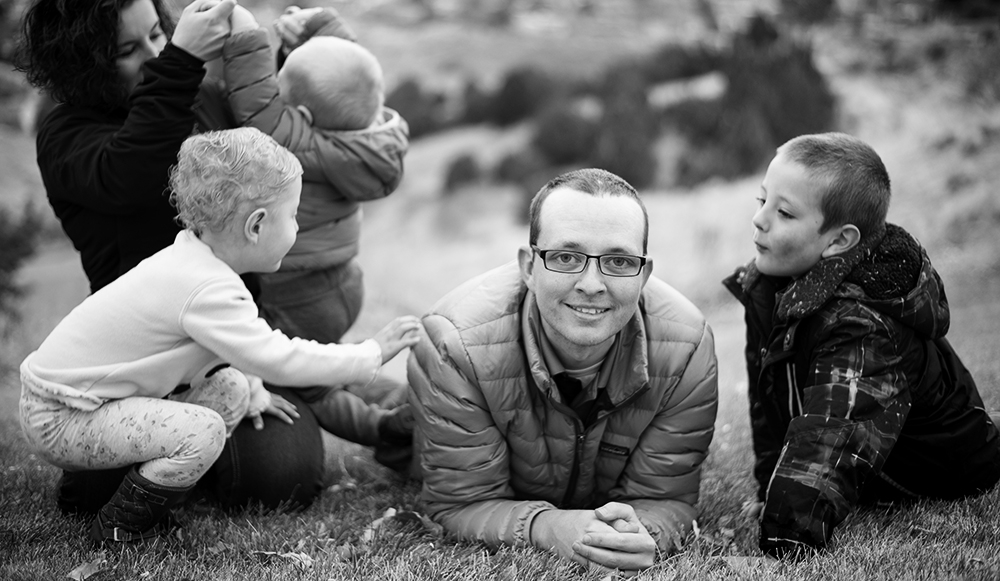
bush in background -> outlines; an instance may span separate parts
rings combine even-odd
[[[621,177],[638,190],[652,184],[658,166],[652,149],[658,132],[657,119],[648,102],[645,79],[637,68],[611,68],[605,79],[604,86],[605,95],[604,111],[597,128],[594,150],[590,159],[591,165],[605,169]]]
[[[836,10],[836,4],[835,0],[781,0],[779,6],[782,17],[790,21],[807,24],[813,24],[823,22],[833,16]]]
[[[442,119],[442,111],[443,99],[441,95],[424,90],[419,82],[413,78],[407,78],[386,95],[385,105],[397,111],[408,122],[411,140],[442,129],[445,124]]]
[[[727,88],[716,108],[711,102],[687,106],[702,115],[679,123],[692,145],[678,161],[677,183],[690,186],[713,177],[733,178],[759,171],[772,156],[776,147],[797,135],[827,131],[833,128],[836,112],[836,101],[824,78],[814,65],[811,45],[781,35],[776,27],[765,17],[758,15],[752,19],[746,31],[734,39],[730,53],[724,61],[723,70],[728,79]]]
[[[444,189],[446,193],[451,193],[460,187],[474,183],[480,180],[482,171],[478,162],[472,154],[465,153],[452,160],[448,165],[444,182]]]
[[[10,328],[9,324],[17,322],[19,318],[15,302],[24,292],[16,279],[18,271],[25,261],[33,255],[36,249],[43,226],[42,214],[28,204],[17,218],[9,211],[0,207],[0,318],[1,328],[5,334]]]
[[[558,83],[550,74],[529,66],[525,66],[512,69],[507,73],[501,87],[494,97],[491,112],[491,121],[502,127],[511,125],[533,115],[554,100],[558,90]]]
[[[588,114],[586,107],[576,101],[560,100],[549,106],[537,116],[535,131],[531,143],[552,163],[557,165],[583,161],[589,158],[593,152],[596,141],[598,125],[597,118]]]

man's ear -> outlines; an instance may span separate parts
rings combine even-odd
[[[827,258],[847,252],[856,246],[861,241],[861,234],[858,228],[852,224],[847,224],[833,229],[832,236],[829,240],[827,246],[821,254],[822,258]]]
[[[651,258],[647,258],[646,262],[642,270],[639,275],[642,277],[642,282],[643,288],[651,275],[653,268],[653,261]]]
[[[518,261],[521,278],[528,288],[533,290],[533,281],[532,276],[534,265],[533,259],[534,257],[534,252],[530,246],[523,246],[519,248],[517,257]]]
[[[263,224],[263,221],[267,214],[267,210],[264,208],[258,208],[249,215],[245,223],[244,230],[244,234],[248,241],[254,244],[258,241]]]

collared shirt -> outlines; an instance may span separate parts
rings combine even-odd
[[[574,410],[587,428],[596,419],[596,415],[607,403],[606,387],[610,378],[612,365],[607,363],[614,360],[620,342],[618,336],[603,359],[586,369],[576,370],[567,369],[558,356],[543,332],[537,334],[537,341],[543,358],[550,373],[558,388],[563,402]]]

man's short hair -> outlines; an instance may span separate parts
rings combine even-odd
[[[883,230],[891,196],[890,178],[881,159],[872,147],[856,137],[842,133],[825,133],[799,136],[780,146],[777,151],[788,159],[803,166],[816,178],[828,182],[821,201],[821,209],[824,219],[819,232],[825,232],[834,227],[850,224],[857,226],[863,238],[875,235]]]
[[[554,178],[544,185],[532,199],[529,209],[529,243],[535,245],[539,236],[540,228],[540,216],[542,204],[551,192],[560,188],[565,188],[596,196],[621,196],[633,199],[642,209],[644,224],[642,247],[643,256],[647,251],[649,225],[647,209],[635,190],[628,182],[616,175],[605,170],[593,168],[588,168],[568,172]]]
[[[294,106],[302,105],[309,109],[313,117],[313,125],[321,129],[342,130],[355,130],[367,128],[375,119],[382,107],[384,86],[382,70],[374,55],[357,43],[336,37],[323,36],[312,38],[289,54],[279,74],[284,79],[282,96],[286,102]]]
[[[288,184],[302,175],[302,166],[295,156],[269,136],[254,128],[247,127],[199,134],[187,138],[180,147],[177,164],[171,168],[169,182],[171,190],[170,199],[178,211],[177,219],[181,225],[198,233],[205,231],[221,232],[252,209],[269,205]]]

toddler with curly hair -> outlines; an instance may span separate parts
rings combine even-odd
[[[65,470],[91,470],[133,466],[114,496],[99,510],[89,534],[97,542],[134,541],[165,533],[168,510],[179,502],[220,455],[226,438],[245,416],[262,427],[261,413],[270,413],[289,423],[298,415],[293,404],[263,388],[263,381],[293,387],[371,383],[383,363],[417,340],[418,319],[401,316],[361,344],[324,344],[287,336],[265,323],[239,274],[276,271],[295,239],[302,170],[297,158],[257,129],[242,128],[194,135],[183,143],[170,179],[173,200],[184,228],[173,242],[79,304],[21,365],[20,423],[28,442],[43,459]]]

